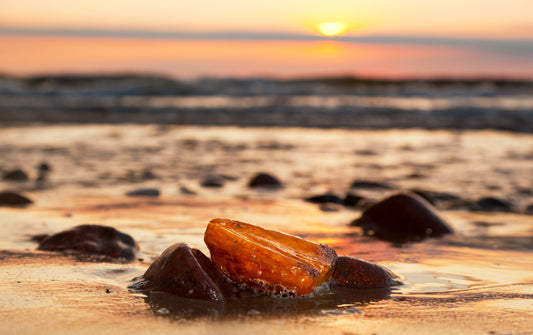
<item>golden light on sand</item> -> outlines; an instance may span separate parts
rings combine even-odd
[[[339,35],[343,33],[347,30],[347,26],[345,24],[338,22],[323,22],[318,25],[318,29],[320,33],[326,36],[335,36]]]

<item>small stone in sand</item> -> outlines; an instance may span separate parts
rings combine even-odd
[[[139,189],[126,193],[127,196],[141,196],[152,197],[156,197],[160,196],[160,192],[158,189],[154,188],[146,188],[144,189]]]
[[[219,175],[211,175],[204,178],[201,182],[201,186],[211,188],[221,188],[223,187],[225,183],[225,179],[223,176]]]
[[[347,207],[356,207],[360,206],[360,205],[365,198],[362,196],[350,193],[347,193],[343,200],[343,205]]]
[[[41,162],[37,167],[38,173],[38,175],[36,179],[37,182],[37,186],[44,186],[44,184],[47,180],[48,179],[48,175],[52,169],[50,165],[49,164],[45,162]]]
[[[373,181],[361,180],[357,180],[353,182],[352,183],[350,187],[350,188],[371,189],[381,189],[385,190],[394,188],[390,185],[385,183]]]
[[[153,172],[153,171],[147,168],[142,171],[141,177],[143,180],[147,180],[156,179],[157,177]]]
[[[341,286],[362,289],[381,288],[385,288],[398,285],[402,285],[397,276],[389,270],[379,265],[351,257],[341,256],[337,258],[337,259],[333,275],[333,279],[336,284]]]
[[[216,268],[212,261],[199,250],[191,247],[185,243],[177,243],[166,249],[152,264],[145,273],[131,288],[144,290],[164,292],[183,297],[194,299],[198,299],[219,302],[224,302],[227,297],[231,296],[232,292],[232,287],[223,276]]]
[[[477,200],[476,203],[477,210],[485,211],[506,212],[512,212],[513,208],[512,204],[504,200],[499,199],[494,197],[484,197]]]
[[[317,204],[333,203],[334,204],[342,204],[342,199],[338,196],[334,194],[328,193],[325,194],[312,196],[307,198],[305,198],[305,201]]]
[[[8,181],[28,181],[29,179],[28,175],[21,169],[13,169],[15,170],[10,170],[5,172],[3,175],[2,179]]]
[[[427,201],[416,195],[408,193],[400,193],[387,198],[369,207],[363,212],[362,216],[352,222],[351,225],[362,227],[366,235],[374,236],[381,239],[397,242],[402,242],[430,237],[440,237],[444,235],[453,233],[452,228],[436,214],[435,210]]]
[[[2,191],[4,192],[0,192],[0,206],[26,206],[33,203],[33,201],[26,197],[22,195],[15,192],[7,191]]]
[[[279,179],[267,173],[259,173],[249,180],[248,186],[251,188],[269,188],[273,189],[282,188],[283,186]]]
[[[120,259],[133,260],[138,249],[138,245],[131,236],[121,232],[112,227],[97,225],[81,225],[50,236],[44,239],[39,245],[38,250],[57,251],[72,251],[85,254],[101,255],[113,258]]]
[[[50,165],[49,164],[45,162],[41,162],[37,167],[37,170],[41,172],[50,172],[52,170]]]

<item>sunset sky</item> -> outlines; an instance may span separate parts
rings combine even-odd
[[[399,34],[492,37],[533,37],[533,2],[529,0],[456,0],[438,1],[416,0],[334,0],[323,1],[291,0],[252,1],[246,0],[204,0],[186,1],[164,0],[102,0],[82,1],[60,0],[0,0],[0,21],[2,26],[50,27],[71,28],[112,28],[203,31],[218,31],[223,30],[301,33],[308,33],[308,26],[331,21],[344,23],[354,28],[353,34]]]
[[[447,72],[446,68],[458,64],[457,73],[473,68],[460,63],[463,56],[466,63],[478,64],[471,74],[501,74],[533,76],[533,70],[519,70],[529,65],[533,50],[533,0],[456,0],[438,1],[416,0],[330,0],[326,1],[280,0],[261,1],[235,0],[216,1],[212,0],[179,1],[171,0],[94,0],[90,1],[44,0],[0,0],[0,71],[16,73],[67,71],[111,71],[132,70],[164,72],[171,69],[174,75],[180,75],[179,66],[189,70],[188,76],[203,75],[231,75],[228,70],[214,69],[227,63],[239,63],[239,55],[246,54],[240,75],[270,74],[294,74],[331,72],[385,75],[433,75]],[[421,68],[415,68],[417,51],[435,56],[434,63],[428,57]],[[207,42],[229,40],[234,52],[216,44]],[[76,57],[55,51],[85,50]],[[386,59],[382,52],[398,54],[399,59]],[[189,58],[180,59],[180,51],[186,50]],[[263,48],[265,52],[255,54],[250,48]],[[330,33],[318,27],[328,22]],[[47,45],[55,45],[55,50],[45,50]],[[249,57],[259,58],[254,66]],[[141,55],[132,56],[132,50],[137,50]],[[190,66],[196,66],[199,71],[195,72]]]

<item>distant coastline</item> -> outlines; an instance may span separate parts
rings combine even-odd
[[[44,94],[56,91],[65,94],[84,94],[93,93],[100,96],[106,92],[111,95],[131,94],[138,95],[165,95],[169,94],[186,95],[219,94],[245,95],[270,94],[294,94],[286,89],[297,88],[299,94],[317,94],[316,90],[312,85],[320,85],[326,90],[318,94],[337,94],[341,93],[353,94],[353,89],[363,88],[372,90],[373,94],[383,93],[392,94],[390,88],[394,87],[401,94],[428,94],[424,89],[432,89],[436,94],[440,91],[460,86],[468,90],[465,94],[470,94],[474,90],[484,87],[490,86],[495,94],[508,94],[521,93],[525,91],[531,93],[533,89],[533,79],[526,79],[501,76],[497,77],[489,76],[470,76],[460,77],[454,76],[446,77],[440,76],[395,78],[345,75],[331,76],[300,76],[289,78],[261,77],[208,77],[189,80],[182,80],[163,75],[136,73],[106,73],[86,74],[80,73],[40,74],[25,76],[19,76],[6,73],[0,73],[0,94]],[[213,91],[213,86],[217,86],[217,91]],[[128,88],[122,92],[120,88]],[[250,87],[251,82],[256,86]]]
[[[122,38],[143,39],[160,39],[227,40],[282,41],[286,40],[295,41],[313,41],[330,40],[351,43],[392,44],[429,45],[449,45],[456,46],[465,45],[479,47],[516,49],[533,53],[533,38],[483,38],[440,36],[408,35],[350,35],[328,36],[314,34],[259,31],[254,32],[246,31],[199,31],[147,30],[80,28],[28,27],[20,27],[0,26],[0,35],[11,36],[36,36],[83,37]]]

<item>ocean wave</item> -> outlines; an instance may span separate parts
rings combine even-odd
[[[79,75],[20,77],[0,76],[0,118],[1,122],[142,123],[252,126],[331,127],[380,129],[387,128],[466,129],[496,129],[533,133],[533,81],[495,79],[432,79],[394,80],[348,77],[316,78],[285,80],[261,78],[235,79],[208,78],[191,81],[181,81],[163,77],[125,74],[117,75],[79,76]]]

